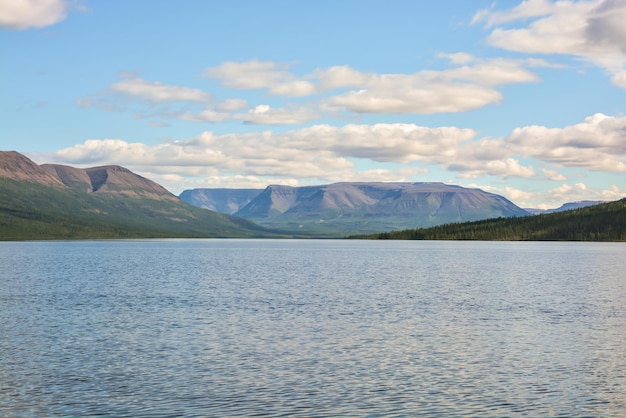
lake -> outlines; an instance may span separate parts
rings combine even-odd
[[[329,240],[148,240],[138,241],[0,242],[0,416],[352,416],[623,416],[626,408],[626,243],[367,241]]]

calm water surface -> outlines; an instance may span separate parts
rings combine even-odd
[[[626,411],[626,245],[618,243],[534,243],[263,240],[156,240],[150,241],[42,242],[0,243],[0,416],[372,416],[624,416]]]

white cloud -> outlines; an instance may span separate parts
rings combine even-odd
[[[241,90],[250,89],[268,89],[271,94],[281,95],[295,97],[312,95],[316,90],[312,83],[304,80],[297,80],[287,69],[291,66],[286,64],[264,61],[253,60],[245,62],[227,62],[215,67],[207,68],[202,75],[219,80],[224,86]]]
[[[335,66],[325,69],[319,69],[314,72],[314,77],[318,80],[319,88],[323,91],[332,90],[340,88],[353,87],[357,87],[366,84],[368,80],[375,76],[373,74],[363,73],[352,68],[346,65],[341,66]]]
[[[620,87],[624,89],[626,89],[626,70],[615,73],[612,77],[611,81],[614,85]]]
[[[444,71],[443,74],[453,80],[465,80],[470,81],[482,86],[493,86],[497,85],[538,81],[538,77],[534,74],[522,67],[522,62],[514,60],[500,59],[493,59],[486,61],[481,61],[471,66],[465,66]]]
[[[563,54],[581,58],[605,69],[613,75],[613,84],[626,89],[621,74],[625,69],[626,59],[626,4],[623,0],[563,1],[551,2],[544,0],[526,0],[513,9],[503,11],[483,10],[476,14],[472,22],[484,21],[487,27],[507,24],[515,22],[525,24],[520,27],[509,28],[495,27],[487,39],[492,45],[505,49],[526,53]]]
[[[604,201],[614,201],[622,198],[626,196],[626,188],[620,188],[616,185],[612,185],[607,189],[592,189],[583,183],[580,182],[572,184],[563,184],[557,187],[543,191],[533,191],[521,190],[508,186],[498,186],[474,184],[464,185],[466,187],[473,187],[481,189],[488,192],[498,194],[506,197],[519,206],[523,208],[527,208],[550,209],[559,207],[565,203],[585,200]]]
[[[204,110],[196,113],[190,112],[185,112],[176,114],[175,116],[180,119],[189,121],[198,122],[219,123],[228,120],[232,118],[231,114],[224,112],[217,112],[213,110],[209,109]]]
[[[336,66],[325,69],[317,69],[311,73],[298,78],[289,71],[290,65],[266,61],[228,62],[205,70],[204,76],[218,79],[225,87],[245,90],[264,89],[271,95],[294,97],[307,97],[313,95],[325,95],[308,102],[278,104],[275,108],[264,104],[249,104],[248,100],[232,98],[223,100],[199,112],[192,107],[198,103],[209,105],[212,100],[211,94],[195,88],[175,86],[153,81],[147,81],[134,74],[129,74],[98,95],[81,99],[76,103],[81,107],[96,106],[105,110],[125,110],[129,103],[140,105],[169,104],[158,109],[158,115],[133,108],[142,117],[161,117],[214,123],[229,120],[238,120],[252,124],[300,124],[321,118],[324,114],[346,116],[345,113],[400,114],[428,114],[470,111],[490,104],[497,104],[503,97],[495,86],[538,81],[537,76],[525,68],[532,66],[551,65],[542,60],[479,59],[465,53],[441,54],[458,66],[444,70],[424,70],[409,74],[386,74],[364,73],[347,66]],[[181,104],[187,106],[181,111]],[[241,112],[250,106],[248,112]]]
[[[331,93],[322,103],[322,107],[329,110],[342,110],[359,113],[404,114],[426,114],[446,112],[462,112],[499,102],[503,95],[493,87],[504,84],[532,82],[538,79],[536,75],[525,68],[528,62],[502,59],[480,60],[466,53],[441,54],[458,67],[446,70],[436,71],[420,71],[410,74],[386,74],[364,73],[345,65],[316,70],[312,73],[298,77],[288,71],[290,65],[265,61],[229,62],[207,69],[203,75],[217,79],[226,87],[241,89],[266,89],[270,94],[297,97],[302,97],[324,93]],[[334,92],[343,89],[352,89],[345,92]]]
[[[346,157],[362,158],[382,162],[397,162],[406,163],[415,161],[432,162],[438,162],[455,157],[459,143],[473,138],[476,134],[474,130],[451,127],[430,128],[409,124],[385,124],[363,125],[350,124],[342,127],[335,127],[327,125],[318,125],[291,132],[287,135],[289,144],[303,150],[313,152],[320,149],[332,151],[339,155]]]
[[[611,185],[609,189],[603,190],[600,193],[603,199],[611,201],[618,200],[626,197],[626,187],[621,188],[616,185]]]
[[[272,108],[268,105],[259,105],[254,108],[250,109],[247,114],[238,114],[233,116],[234,119],[238,119],[244,121],[244,123],[253,124],[281,125],[292,124],[301,124],[319,118],[319,114],[313,112],[308,109],[302,107],[288,108],[282,108],[276,109]]]
[[[541,126],[527,126],[514,129],[509,136],[494,139],[486,138],[460,143],[453,161],[439,161],[449,170],[459,172],[458,176],[462,178],[472,178],[488,175],[504,177],[536,177],[533,167],[520,164],[519,158],[533,158],[558,167],[580,168],[597,171],[616,172],[626,172],[626,117],[613,117],[600,114],[596,114],[586,118],[582,123],[560,128],[552,128]],[[561,181],[566,180],[565,176],[553,170],[542,169],[544,176],[553,181]]]
[[[480,160],[468,161],[461,163],[454,163],[446,165],[447,170],[459,172],[458,178],[475,178],[487,175],[507,178],[510,177],[519,177],[526,178],[535,176],[537,174],[532,167],[521,165],[517,159],[511,158],[507,158],[502,160],[478,161]]]
[[[383,74],[361,73],[348,67],[334,67],[326,71],[318,70],[316,74],[320,79],[320,88],[358,87],[357,89],[329,98],[326,103],[330,108],[339,107],[349,111],[360,113],[407,114],[425,114],[468,111],[499,102],[503,95],[493,88],[497,85],[537,81],[537,76],[524,68],[524,63],[520,61],[499,59],[489,60],[478,60],[466,54],[452,54],[453,60],[472,64],[440,71],[421,71],[411,74]]]
[[[471,23],[474,24],[485,20],[487,28],[495,25],[528,18],[543,16],[553,13],[555,6],[549,0],[526,0],[521,2],[518,6],[508,11],[492,11],[492,9],[484,9],[476,13],[473,18]]]
[[[464,185],[464,187],[468,187],[477,188],[487,192],[496,194],[501,195],[507,198],[519,206],[524,207],[530,207],[524,204],[536,198],[536,194],[531,192],[520,190],[509,186],[501,187],[495,187],[490,185],[470,184],[468,185]]]
[[[185,176],[211,175],[216,176],[234,175],[308,179],[321,178],[333,181],[358,178],[359,174],[354,172],[354,158],[388,162],[435,162],[454,157],[458,143],[473,137],[476,132],[455,128],[429,128],[405,124],[381,124],[377,125],[349,125],[342,127],[323,125],[282,133],[274,133],[270,131],[240,134],[218,135],[209,131],[188,140],[168,142],[152,146],[139,143],[131,143],[117,139],[91,140],[56,152],[50,158],[54,161],[72,164],[119,164],[161,174],[177,174]],[[405,167],[400,171],[379,171],[380,175],[387,178],[403,178],[413,174],[423,172],[424,168]]]
[[[498,103],[502,97],[500,93],[492,89],[470,84],[454,83],[421,83],[414,85],[407,79],[388,79],[372,84],[371,88],[354,91],[337,96],[329,100],[328,104],[332,107],[339,107],[349,111],[361,113],[404,114],[426,114],[469,111],[493,103]]]
[[[615,185],[611,185],[608,189],[592,189],[583,183],[579,182],[574,184],[565,184],[542,193],[537,194],[535,198],[550,203],[549,208],[555,208],[567,202],[573,202],[585,200],[606,201],[614,201],[626,197],[626,187],[621,188]]]
[[[150,173],[147,177],[168,179],[173,188],[176,178],[185,182],[219,181],[232,181],[242,187],[247,183],[281,183],[290,182],[321,183],[341,181],[410,181],[424,173],[431,164],[456,174],[457,178],[479,178],[490,175],[506,182],[510,178],[532,178],[563,182],[567,179],[553,167],[571,167],[595,170],[624,172],[626,119],[598,114],[586,118],[582,123],[562,128],[551,128],[536,126],[517,128],[508,137],[475,139],[476,131],[451,127],[430,128],[411,124],[380,124],[368,125],[350,124],[343,126],[318,125],[284,132],[263,131],[233,134],[218,134],[208,131],[189,139],[152,145],[133,143],[118,139],[89,140],[46,156],[44,161],[75,165],[120,164],[140,173]],[[622,185],[605,190],[591,190],[583,183],[566,183],[547,191],[522,191],[506,185],[499,189],[500,193],[527,207],[538,207],[539,202],[554,206],[573,200],[613,200],[626,195]],[[551,163],[537,174],[527,158]],[[368,169],[357,170],[357,162],[369,165]]]
[[[575,167],[601,171],[626,172],[626,143],[624,136],[626,129],[626,117],[612,117],[601,114],[596,114],[587,118],[581,123],[563,128],[549,128],[541,126],[529,126],[515,129],[504,141],[510,152],[520,155],[529,156],[564,167]]]
[[[69,5],[67,1],[63,0],[4,0],[0,2],[0,26],[5,28],[21,30],[31,28],[40,28],[58,23],[66,18]]]
[[[448,59],[452,64],[457,65],[463,65],[468,64],[476,60],[476,57],[470,54],[466,53],[459,52],[457,53],[439,53],[437,57]]]
[[[112,85],[111,89],[116,92],[122,93],[156,103],[167,102],[208,102],[211,98],[210,94],[197,89],[185,87],[167,85],[159,82],[150,82],[136,77],[125,79]]]
[[[241,99],[225,99],[216,106],[216,110],[223,112],[232,112],[242,110],[247,108],[248,104],[247,100]]]
[[[549,170],[544,168],[543,167],[542,172],[546,178],[552,181],[566,181],[567,179],[564,175],[554,170]]]
[[[290,74],[287,70],[288,66],[272,62],[266,61],[251,60],[246,62],[227,62],[215,67],[208,68],[204,71],[203,76],[218,79],[226,87],[238,89],[257,89],[270,87],[278,83],[285,78],[291,78]]]

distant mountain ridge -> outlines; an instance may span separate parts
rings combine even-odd
[[[593,206],[600,204],[607,203],[606,201],[595,201],[586,200],[582,201],[570,202],[565,203],[559,207],[554,209],[548,209],[543,213],[555,213],[560,212],[577,209],[586,207]]]
[[[263,191],[263,189],[239,189],[217,188],[213,189],[201,188],[202,189],[185,190],[179,196],[180,199],[194,206],[232,215],[237,212]]]
[[[413,227],[428,226],[498,217],[529,216],[528,212],[518,207],[504,197],[479,190],[440,183],[374,182],[345,182],[325,185],[295,187],[280,185],[270,185],[233,214],[268,227],[291,231],[326,233],[362,233],[370,231],[386,231]],[[182,192],[181,198],[194,205],[195,194],[211,195],[214,200],[218,195],[209,193],[206,188]],[[213,201],[213,207],[218,207],[220,203]]]
[[[13,151],[0,151],[0,239],[98,238],[169,237],[232,237],[277,236],[269,230],[246,220],[188,205],[158,184],[119,166],[106,166],[83,169],[67,166],[51,164],[38,165],[23,155]]]

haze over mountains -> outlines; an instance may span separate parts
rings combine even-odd
[[[223,214],[194,207],[185,203],[158,184],[119,166],[107,166],[82,169],[60,165],[45,164],[40,166],[18,152],[0,152],[0,239],[91,238],[176,237],[235,237],[276,236],[269,231],[251,222]]]
[[[371,182],[367,183],[336,183],[327,185],[295,187],[278,185],[272,185],[263,190],[209,189],[186,190],[179,196],[188,203],[214,209],[223,208],[235,215],[271,228],[309,233],[362,233],[428,226],[498,217],[529,216],[527,212],[503,197],[476,189],[471,189],[440,183],[393,183]]]

